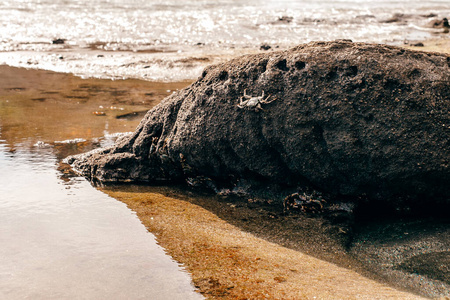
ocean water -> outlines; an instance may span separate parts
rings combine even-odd
[[[316,0],[165,0],[2,0],[0,4],[0,63],[74,73],[78,75],[108,78],[139,78],[149,80],[172,81],[194,79],[200,74],[205,65],[222,61],[239,54],[258,51],[263,44],[282,49],[306,42],[320,40],[350,39],[357,41],[384,43],[400,43],[431,38],[440,32],[426,27],[430,21],[450,16],[450,2],[446,0],[421,1],[415,0],[399,0],[395,1],[347,0],[332,1]],[[56,39],[63,40],[64,44],[53,44]]]
[[[53,146],[38,144],[30,148],[25,145],[16,145],[14,151],[8,143],[0,138],[0,299],[153,299],[203,299],[195,291],[188,274],[158,246],[154,236],[145,229],[136,216],[126,206],[92,187],[89,182],[82,178],[63,179],[60,172],[56,170],[58,163]]]
[[[121,135],[117,132],[134,130],[140,119],[128,120],[114,117],[113,112],[120,114],[118,110],[106,109],[107,115],[99,117],[91,114],[105,104],[95,99],[69,98],[73,88],[71,76],[52,77],[47,71],[22,70],[1,66],[0,71],[0,300],[30,299],[162,299],[204,299],[201,295],[196,293],[189,274],[158,245],[155,236],[146,229],[135,214],[124,204],[98,190],[87,180],[70,172],[60,164],[61,160],[69,155],[111,145]],[[100,92],[102,88],[97,81],[85,86],[88,90]],[[51,87],[33,82],[38,81],[57,81]],[[119,108],[127,107],[118,103]],[[135,106],[141,111],[142,106]]]

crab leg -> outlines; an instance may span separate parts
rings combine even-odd
[[[267,101],[271,96],[270,94],[266,99],[262,100],[261,103],[266,104],[268,104],[276,100],[278,99],[276,98],[272,99],[271,101]]]
[[[246,88],[244,91],[244,95],[243,96],[247,99],[249,99],[253,97],[246,94]]]
[[[244,108],[246,104],[248,101],[248,100],[243,101],[243,97],[240,97],[240,102],[237,106],[240,108]]]

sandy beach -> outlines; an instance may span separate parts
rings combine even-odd
[[[207,299],[421,299],[421,297],[410,293],[398,290],[363,276],[352,270],[351,264],[345,268],[293,249],[287,248],[245,231],[225,220],[214,213],[212,207],[218,205],[223,213],[239,210],[234,203],[227,202],[223,203],[211,202],[208,209],[192,202],[200,197],[192,195],[188,197],[160,188],[130,187],[112,188],[101,189],[111,196],[126,203],[132,210],[136,211],[143,224],[157,236],[159,242],[173,258],[182,263],[192,276],[194,284]],[[297,238],[298,242],[308,243],[308,237]],[[265,226],[275,222],[262,222],[258,225]],[[300,218],[296,227],[303,226]],[[310,230],[309,235],[321,234]],[[263,214],[264,218],[270,218]]]
[[[369,259],[375,250],[360,246],[354,248],[363,253],[364,258],[356,257],[343,243],[339,231],[329,234],[333,227],[320,217],[284,216],[280,211],[268,209],[266,203],[252,203],[251,199],[236,200],[199,194],[186,190],[166,187],[118,186],[99,188],[105,193],[124,203],[137,214],[144,226],[157,237],[158,243],[190,273],[197,291],[209,299],[421,299],[420,295],[430,297],[449,296],[448,283],[435,288],[441,281],[418,274],[411,279],[406,271],[393,277],[383,276],[383,272],[371,272],[377,267],[365,265],[365,259]],[[108,126],[109,133],[133,131],[145,111],[151,108],[172,92],[187,86],[190,82],[161,83],[136,80],[117,80],[83,79],[71,75],[39,70],[29,70],[0,66],[0,83],[1,99],[38,104],[43,111],[14,111],[18,118],[28,115],[30,127],[18,128],[4,119],[2,124],[2,138],[13,144],[32,134],[35,127],[43,128],[45,142],[78,138],[89,139],[103,135],[105,130],[104,123],[89,122],[101,118],[116,120]],[[425,42],[423,47],[406,47],[423,51],[434,51],[450,53],[450,39],[437,39]],[[58,114],[41,117],[46,106],[62,107]],[[448,245],[448,238],[431,234],[429,238],[446,239],[440,244]],[[62,115],[66,116],[56,127],[53,121]],[[381,248],[387,243],[387,239],[378,241]],[[413,247],[415,241],[411,240],[407,246]],[[72,153],[59,153],[61,158]],[[74,152],[90,149],[81,147]],[[375,231],[364,232],[366,237]],[[363,243],[363,234],[357,242]],[[380,265],[387,262],[381,260],[376,263]],[[404,281],[395,282],[400,276]],[[371,247],[377,248],[375,241]],[[121,118],[128,122],[120,123]]]

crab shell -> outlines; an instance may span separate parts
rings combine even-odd
[[[256,107],[259,103],[260,105],[260,101],[259,98],[255,97],[250,99],[249,99],[246,104],[247,107]]]

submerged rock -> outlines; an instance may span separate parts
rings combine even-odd
[[[330,194],[363,198],[373,202],[381,200],[398,203],[429,202],[449,203],[450,181],[449,163],[450,157],[450,55],[411,51],[391,46],[337,41],[309,43],[289,50],[240,57],[223,64],[207,67],[197,81],[188,87],[168,97],[146,114],[134,134],[120,140],[111,148],[70,158],[69,162],[84,175],[102,181],[134,181],[183,180],[195,178],[206,178],[231,189],[243,181],[256,182],[290,188],[307,186]],[[238,108],[244,92],[254,97],[265,95],[263,99],[270,98],[258,108],[249,102]]]
[[[450,28],[449,22],[447,18],[443,18],[442,20],[440,19],[436,19],[432,20],[428,23],[428,27],[433,28]]]
[[[52,44],[64,44],[66,40],[67,39],[63,39],[60,38],[52,40]]]

